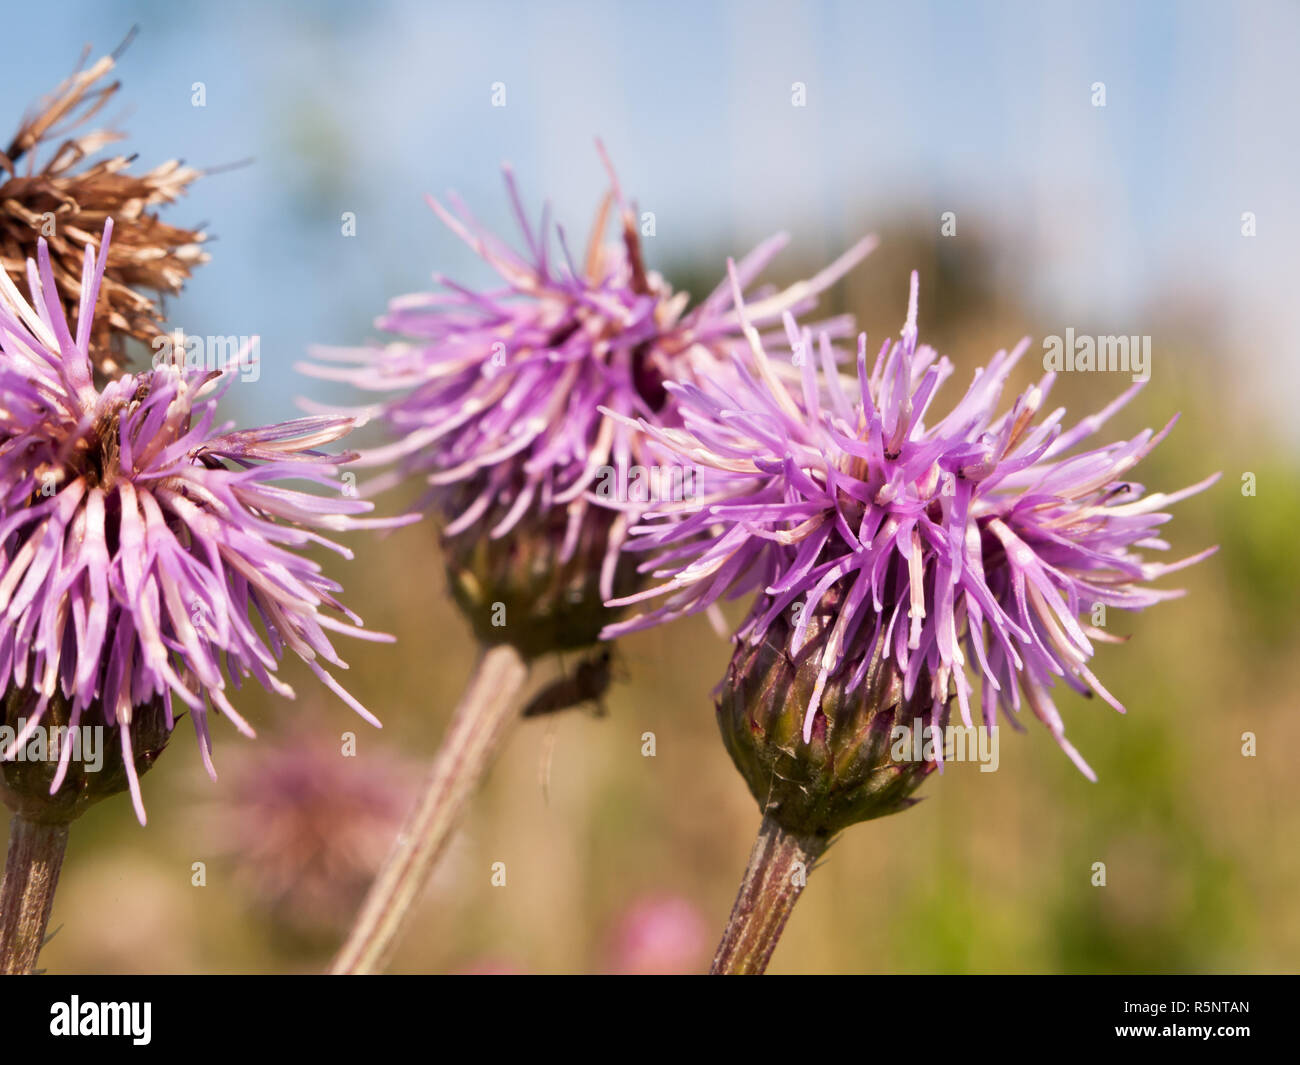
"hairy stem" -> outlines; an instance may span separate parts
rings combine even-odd
[[[32,822],[15,813],[10,820],[10,835],[2,885],[0,885],[0,974],[31,974],[44,941],[68,838],[68,825]]]
[[[433,763],[425,789],[404,823],[343,947],[331,967],[332,974],[360,974],[376,972],[382,967],[461,817],[468,800],[481,781],[518,715],[517,699],[528,677],[528,666],[518,650],[508,645],[499,645],[482,652]]]
[[[710,971],[711,975],[762,974],[766,969],[792,910],[805,885],[808,873],[829,842],[825,838],[798,836],[782,828],[769,816],[765,816],[750,856],[749,863]]]

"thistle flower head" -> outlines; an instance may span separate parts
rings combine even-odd
[[[610,168],[610,183],[582,259],[575,257],[561,228],[552,236],[548,206],[534,229],[508,168],[505,182],[523,237],[523,251],[512,248],[480,226],[458,200],[428,201],[440,219],[498,272],[501,287],[479,292],[439,277],[443,291],[395,299],[378,326],[405,339],[359,351],[322,351],[319,356],[345,365],[304,367],[307,372],[393,395],[372,408],[396,440],[363,456],[362,464],[395,466],[370,486],[375,491],[410,477],[428,482],[424,504],[438,516],[453,568],[454,585],[489,603],[504,584],[518,600],[548,599],[547,630],[569,629],[581,643],[592,643],[606,617],[601,602],[619,587],[620,549],[630,517],[603,485],[612,472],[629,470],[647,458],[636,423],[677,424],[665,383],[728,372],[723,352],[739,335],[740,319],[727,281],[694,309],[644,262],[636,214],[624,199]],[[757,327],[812,307],[815,297],[871,249],[867,239],[813,278],[781,292],[762,291],[749,311]],[[778,236],[759,246],[736,270],[740,289],[747,288],[786,242]],[[608,215],[617,207],[622,240],[605,243]],[[580,615],[568,627],[560,616],[565,601]]]
[[[100,250],[87,243],[75,336],[64,318],[48,247],[43,240],[28,270],[32,302],[25,301],[6,275],[0,274],[0,690],[35,692],[25,732],[38,728],[52,701],[66,704],[68,723],[119,727],[127,780],[140,820],[144,821],[130,727],[137,708],[159,700],[170,732],[174,698],[191,710],[206,766],[212,772],[207,714],[209,704],[249,735],[252,730],[231,704],[226,687],[249,676],[285,696],[293,692],[275,673],[286,649],[300,656],[320,679],[367,719],[375,720],[327,673],[322,662],[344,668],[329,639],[330,630],[374,638],[336,598],[340,588],[300,551],[313,542],[350,554],[318,533],[396,522],[355,517],[372,506],[338,492],[337,464],[350,456],[331,457],[316,449],[345,435],[353,423],[346,418],[312,417],[249,431],[214,426],[221,371],[198,372],[171,365],[119,378],[99,390],[92,379],[93,310],[109,253],[111,222],[105,226]],[[308,493],[283,484],[292,478],[334,488],[333,494]],[[59,788],[68,770],[69,745],[49,781],[50,795]],[[3,755],[10,755],[26,741],[22,733]]]
[[[295,727],[287,734],[245,749],[229,773],[220,798],[205,804],[205,817],[216,852],[231,859],[236,879],[258,909],[272,919],[276,928],[289,928],[304,939],[332,938],[353,918],[397,831],[418,778],[398,752],[385,752],[381,766],[342,753],[337,742]]]
[[[66,79],[31,112],[0,156],[0,267],[20,286],[39,239],[46,238],[65,313],[76,326],[82,300],[80,247],[95,240],[109,218],[115,219],[118,231],[100,281],[101,304],[94,311],[91,352],[97,370],[111,375],[124,368],[126,336],[149,343],[162,332],[162,312],[155,297],[179,292],[195,267],[207,261],[204,232],[164,223],[156,210],[175,201],[202,172],[173,160],[140,174],[128,172],[133,159],[118,155],[87,162],[124,135],[109,128],[83,128],[112,100],[121,83],[104,83],[123,47]]]
[[[954,694],[965,726],[972,726],[974,682],[980,681],[982,723],[992,728],[999,703],[1012,723],[1023,699],[1085,775],[1093,774],[1069,742],[1049,691],[1057,680],[1123,709],[1089,669],[1095,642],[1116,639],[1090,622],[1094,606],[1139,610],[1182,593],[1150,587],[1148,582],[1204,558],[1214,549],[1173,563],[1150,562],[1143,552],[1168,549],[1156,529],[1170,518],[1164,508],[1211,485],[1217,476],[1177,492],[1148,494],[1126,476],[1174,425],[1113,444],[1083,446],[1142,386],[1137,382],[1103,410],[1064,430],[1062,408],[1039,418],[1054,378],[1051,372],[1003,409],[1000,395],[1026,344],[994,356],[948,413],[932,417],[930,407],[953,365],[918,341],[916,274],[902,335],[868,360],[865,335],[859,339],[855,382],[842,379],[831,344],[824,337],[815,361],[811,335],[786,320],[791,342],[804,352],[801,388],[787,389],[757,335],[749,330],[752,364],[738,360],[735,379],[721,386],[674,385],[685,425],[679,429],[643,426],[661,446],[711,471],[710,492],[636,528],[631,546],[653,554],[644,566],[665,582],[622,601],[627,604],[666,594],[664,603],[643,616],[608,626],[609,636],[710,607],[725,595],[754,594],[753,605],[736,636],[743,648],[770,642],[794,660],[812,660],[816,671],[798,710],[804,745],[813,742],[830,687],[842,698],[860,690],[884,662],[901,683],[895,700],[914,701],[937,726]]]

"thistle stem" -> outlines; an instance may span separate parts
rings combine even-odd
[[[764,974],[795,903],[805,887],[808,872],[827,846],[828,840],[820,837],[795,835],[778,825],[772,817],[765,815],[750,857],[748,866],[710,970],[711,975]]]
[[[377,972],[383,965],[461,817],[468,800],[481,781],[514,722],[519,718],[517,700],[530,671],[519,651],[508,645],[498,645],[482,652],[466,690],[454,712],[446,734],[433,763],[424,791],[407,817],[345,943],[329,971],[334,974],[363,974]]]
[[[68,838],[68,825],[33,822],[15,813],[10,819],[10,834],[3,879],[0,889],[0,974],[32,974],[44,941]]]

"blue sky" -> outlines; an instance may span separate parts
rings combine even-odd
[[[811,257],[833,256],[860,235],[845,219],[884,225],[901,204],[937,218],[943,210],[999,234],[998,275],[1052,321],[1098,321],[1119,333],[1142,333],[1142,309],[1163,293],[1214,304],[1239,384],[1300,441],[1284,406],[1300,392],[1300,302],[1294,295],[1300,216],[1295,183],[1300,157],[1300,9],[1272,3],[629,3],[625,4],[69,3],[57,1],[7,10],[10,50],[0,71],[0,95],[12,118],[69,70],[84,42],[109,51],[135,22],[142,31],[119,65],[125,126],[146,165],[176,155],[205,166],[254,157],[253,165],[200,182],[173,217],[210,223],[214,259],[172,308],[172,320],[194,334],[261,334],[264,377],[233,396],[249,418],[287,415],[293,394],[319,390],[291,371],[309,344],[361,341],[389,295],[424,287],[432,270],[481,280],[473,258],[435,224],[422,195],[457,188],[486,223],[510,226],[497,167],[510,160],[534,209],[545,194],[571,229],[582,234],[605,181],[591,143],[604,137],[627,189],[657,220],[652,256],[664,263],[723,246],[737,251],[781,228]],[[1256,212],[1258,237],[1240,236],[1240,214]],[[341,212],[357,214],[357,238],[340,236]],[[1106,83],[1107,107],[1092,107],[1091,83]],[[491,107],[492,83],[505,82],[507,106]],[[190,106],[193,82],[205,83],[207,106]],[[807,107],[791,106],[792,83],[806,85]]]

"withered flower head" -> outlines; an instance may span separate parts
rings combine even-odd
[[[164,330],[160,296],[179,292],[195,267],[209,259],[201,247],[206,234],[160,221],[157,208],[174,202],[202,172],[172,159],[144,173],[127,172],[135,157],[118,154],[91,161],[103,148],[125,138],[123,132],[89,125],[119,90],[120,81],[105,82],[130,37],[118,50],[82,70],[88,53],[84,53],[77,71],[32,109],[0,157],[0,264],[17,285],[25,284],[27,259],[35,257],[38,239],[47,240],[53,273],[74,331],[81,299],[81,265],[84,246],[97,243],[107,219],[114,219],[115,235],[101,285],[91,345],[99,372],[112,376],[125,368],[127,336],[149,343]]]

